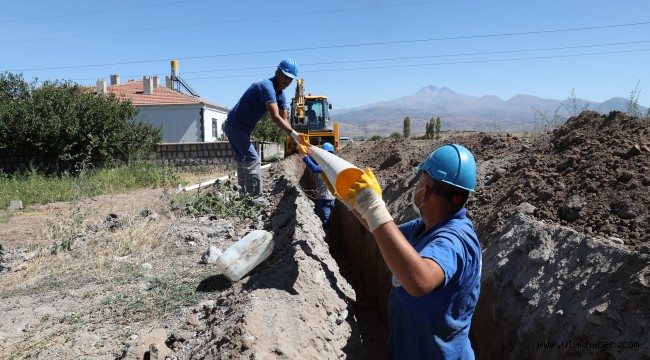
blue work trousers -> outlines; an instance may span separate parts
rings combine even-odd
[[[315,199],[315,209],[316,213],[322,221],[322,225],[324,230],[329,230],[331,227],[331,223],[330,218],[332,210],[335,204],[335,199],[330,200],[322,199]]]
[[[226,121],[224,127],[224,132],[226,133],[237,162],[246,162],[259,161],[260,158],[253,145],[250,140],[250,134],[243,130],[231,125],[229,121]]]

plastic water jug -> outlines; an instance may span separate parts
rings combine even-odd
[[[242,238],[222,253],[216,261],[216,265],[219,271],[232,281],[237,281],[245,276],[258,265],[270,256],[273,250],[274,244],[272,240],[273,234],[270,232],[262,230],[254,230]]]

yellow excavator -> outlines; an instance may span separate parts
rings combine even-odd
[[[328,102],[326,95],[312,96],[310,92],[305,96],[304,83],[304,79],[301,78],[296,80],[296,88],[295,95],[292,99],[289,117],[289,121],[293,129],[306,135],[306,141],[313,145],[322,146],[323,143],[328,142],[332,144],[335,149],[339,150],[339,125],[337,122],[331,123],[329,112],[333,105]],[[291,137],[287,136],[285,143],[285,158],[298,152],[297,145]]]

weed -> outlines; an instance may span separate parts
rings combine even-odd
[[[636,85],[634,89],[631,91],[630,96],[627,100],[626,104],[627,110],[628,115],[635,117],[640,117],[641,115],[640,106],[638,100],[641,90],[639,89],[640,79]]]
[[[240,200],[239,186],[228,180],[224,182],[218,181],[214,183],[212,191],[202,195],[198,189],[195,193],[188,193],[175,198],[173,207],[177,209],[181,208],[188,214],[195,216],[202,216],[210,214],[219,215],[239,219],[251,218],[257,214],[258,210],[253,204],[250,197],[247,196]]]
[[[563,124],[567,120],[564,116],[560,115],[560,107],[556,108],[552,117],[548,116],[548,111],[543,111],[536,107],[532,108],[534,115],[535,131],[543,131],[541,132],[551,131],[556,128]]]
[[[0,212],[0,224],[4,223],[8,223],[11,218],[13,217],[14,213],[15,212],[7,211],[4,211]]]
[[[580,99],[576,96],[575,89],[572,89],[571,93],[567,99],[567,103],[562,105],[568,113],[570,117],[578,116],[581,112],[587,110],[589,105],[586,101],[583,106],[580,104],[584,101]]]

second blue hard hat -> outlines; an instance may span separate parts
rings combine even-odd
[[[322,149],[327,151],[331,153],[333,153],[335,151],[334,147],[331,143],[327,142],[326,142],[322,144]]]
[[[468,149],[458,144],[445,144],[431,153],[417,169],[425,171],[434,179],[465,190],[471,191],[475,191],[476,181],[476,163],[473,155]]]
[[[287,58],[282,60],[278,66],[278,70],[279,69],[287,76],[293,79],[295,79],[298,75],[298,66],[295,60],[291,58]]]

